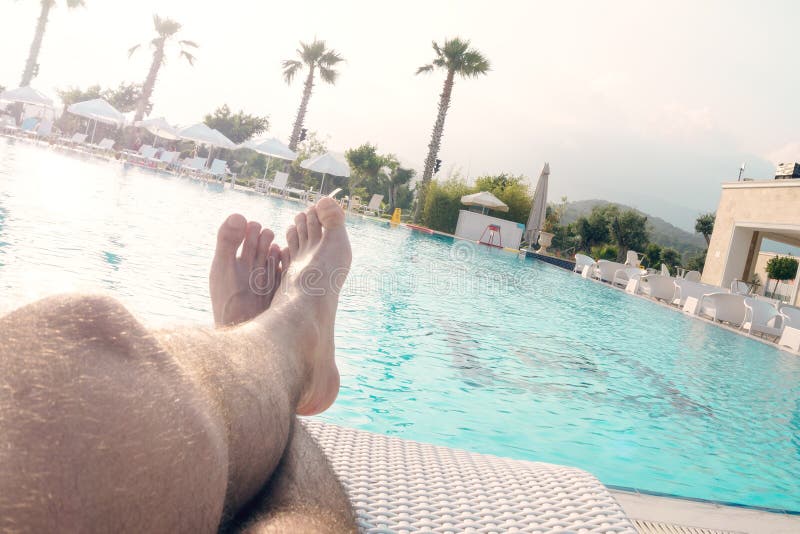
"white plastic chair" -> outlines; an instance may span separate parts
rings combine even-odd
[[[625,267],[627,268],[618,269],[615,273],[612,281],[612,285],[627,286],[628,282],[632,280],[636,280],[638,281],[641,276],[647,272],[637,267]]]
[[[96,145],[92,148],[96,149],[100,151],[112,151],[115,143],[113,139],[108,138],[104,138]]]
[[[751,285],[741,280],[736,279],[731,282],[730,291],[733,294],[749,295],[751,291]]]
[[[595,277],[604,282],[612,283],[616,273],[619,269],[625,269],[629,267],[624,264],[606,260],[599,260],[597,263],[597,267],[595,271]]]
[[[367,206],[361,208],[364,214],[376,214],[380,213],[381,209],[381,204],[384,196],[379,194],[373,194]]]
[[[783,319],[783,325],[795,328],[800,329],[800,308],[793,306],[785,305],[781,305],[779,311]]]
[[[741,329],[752,335],[755,332],[773,336],[776,338],[780,336],[783,329],[782,316],[780,312],[773,306],[767,302],[751,298],[745,298],[744,303],[746,312],[744,320],[741,325]]]
[[[660,272],[662,276],[670,277],[671,276],[669,268],[666,264],[662,263],[660,268]]]
[[[699,283],[701,280],[701,273],[698,271],[689,271],[684,274],[684,279],[690,282],[695,282]]]
[[[639,284],[640,293],[648,297],[668,302],[672,302],[676,290],[674,278],[668,276],[656,275],[641,276]]]
[[[181,170],[187,172],[195,172],[202,171],[205,167],[205,157],[195,157],[190,159],[188,157],[181,166]],[[156,151],[152,146],[147,150],[145,150],[142,156],[148,158],[153,157]]]
[[[52,130],[53,126],[53,122],[48,119],[44,119],[39,125],[36,129],[35,134],[36,138],[50,138],[53,134]]]
[[[166,151],[161,154],[159,160],[159,164],[164,164],[168,168],[174,166],[178,158],[180,152],[174,151]]]
[[[286,189],[289,175],[285,172],[276,172],[275,176],[272,182],[268,187],[268,191],[275,190],[281,194],[285,194]]]
[[[728,293],[714,293],[704,295],[699,303],[699,315],[704,316],[715,321],[730,323],[732,325],[739,326],[743,324],[746,316],[745,297],[741,295],[735,295]]]
[[[637,267],[640,265],[640,261],[643,256],[632,250],[627,251],[625,265],[632,267]]]
[[[586,255],[578,253],[579,254],[575,254],[575,266],[573,270],[575,272],[582,273],[583,267],[588,266],[594,266],[596,262],[595,263],[594,259]]]
[[[682,308],[685,304],[687,298],[692,297],[700,301],[704,295],[715,293],[727,293],[727,290],[719,287],[697,282],[693,282],[680,278],[674,278],[675,291],[672,303]]]
[[[782,335],[778,342],[778,346],[788,348],[796,352],[800,352],[800,329],[786,326],[783,331]]]
[[[227,166],[227,162],[224,160],[214,159],[212,163],[210,168],[207,173],[213,177],[217,179],[225,175],[229,172]]]

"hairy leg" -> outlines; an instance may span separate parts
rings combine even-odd
[[[294,419],[286,450],[271,480],[238,518],[239,524],[233,529],[237,532],[252,534],[290,532],[323,533],[334,534],[356,532],[355,516],[347,495],[320,447],[298,419]]]
[[[339,379],[333,360],[332,331],[338,294],[325,287],[326,273],[348,269],[350,258],[342,211],[322,201],[318,206],[326,235],[302,257],[297,275],[283,277],[281,303],[243,326],[226,330],[149,333],[117,301],[104,297],[69,296],[43,300],[0,319],[0,467],[0,529],[59,530],[213,531],[218,528],[226,509],[234,514],[264,486],[284,451],[294,410],[311,413],[325,409],[334,398]],[[308,293],[304,279],[311,272],[311,289],[324,291]]]

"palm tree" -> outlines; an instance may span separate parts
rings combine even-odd
[[[55,4],[55,0],[41,0],[41,9],[33,41],[30,47],[29,54],[21,81],[20,86],[28,86],[33,78],[38,74],[38,65],[37,61],[44,35],[50,10]],[[67,0],[67,7],[74,8],[85,5],[83,0]]]
[[[432,45],[436,55],[432,62],[417,69],[416,74],[431,72],[437,68],[446,70],[446,76],[438,107],[438,113],[434,126],[430,142],[422,179],[422,187],[419,192],[418,201],[415,212],[415,220],[419,219],[424,203],[424,198],[428,185],[432,178],[434,166],[440,148],[447,111],[450,105],[451,97],[456,73],[463,78],[477,77],[487,73],[490,69],[490,62],[478,51],[470,46],[470,42],[457,37],[452,39],[446,39],[442,47],[434,41]]]
[[[290,140],[289,147],[292,151],[296,151],[300,138],[301,131],[314,83],[314,77],[317,69],[323,81],[329,84],[334,84],[338,76],[338,72],[333,67],[344,59],[336,51],[326,48],[325,41],[315,40],[310,44],[300,42],[300,48],[296,51],[301,60],[284,60],[282,63],[284,80],[290,85],[294,77],[304,66],[308,66],[308,72],[304,86],[303,96],[298,110]]]
[[[142,87],[142,93],[135,114],[134,120],[139,121],[143,118],[150,102],[160,67],[165,63],[165,45],[181,30],[181,24],[169,18],[161,18],[155,14],[153,18],[155,29],[158,35],[151,42],[153,49],[153,60],[146,79]],[[198,46],[195,42],[187,40],[179,40],[180,56],[184,57],[192,66],[196,57],[188,52],[185,47],[197,48]],[[129,50],[129,57],[141,46],[137,44]]]
[[[713,232],[715,220],[715,213],[707,213],[699,216],[696,220],[695,231],[703,236],[707,244],[707,246],[710,245],[710,237]]]

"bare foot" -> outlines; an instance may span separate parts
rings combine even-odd
[[[284,265],[291,263],[289,268],[284,267],[280,289],[273,299],[271,313],[281,309],[314,327],[313,332],[318,336],[312,336],[310,328],[307,340],[314,340],[309,350],[302,353],[307,374],[305,385],[296,410],[299,415],[312,415],[322,412],[333,403],[339,391],[339,374],[335,363],[334,336],[334,324],[340,290],[349,271],[352,257],[350,245],[345,226],[345,215],[337,203],[329,198],[322,198],[316,205],[295,217],[295,225],[287,230],[288,256],[283,258]]]
[[[262,229],[259,223],[252,221],[248,223],[244,217],[234,213],[223,223],[218,232],[217,244],[209,279],[210,292],[215,323],[218,326],[232,326],[252,319],[268,308],[280,283],[280,265],[281,252],[279,246],[272,243],[275,234],[269,229]],[[237,258],[236,253],[241,244],[242,252]]]

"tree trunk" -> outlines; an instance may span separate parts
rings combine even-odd
[[[43,38],[48,20],[49,12],[52,6],[52,0],[41,0],[41,10],[36,29],[35,35],[30,47],[29,55],[21,81],[20,86],[28,86],[33,78]]]
[[[313,64],[309,68],[309,72],[304,85],[304,90],[300,106],[299,106],[296,118],[290,140],[289,149],[295,152],[300,141],[300,136],[304,121],[313,86],[313,80],[315,72],[315,68]]]
[[[439,109],[429,145],[429,151],[425,162],[425,166],[421,184],[417,198],[417,203],[414,215],[414,221],[418,223],[423,209],[428,186],[432,178],[435,162],[437,158],[441,143],[446,115],[449,108],[454,81],[455,72],[452,69],[448,71],[444,84],[443,90],[440,96]]]
[[[163,62],[165,41],[162,39],[157,46],[153,55],[153,60],[147,77],[142,88],[142,93],[135,113],[134,122],[142,120],[151,98],[157,78],[160,67]]]
[[[707,247],[710,246],[710,235],[704,233],[703,236],[707,244]]]

